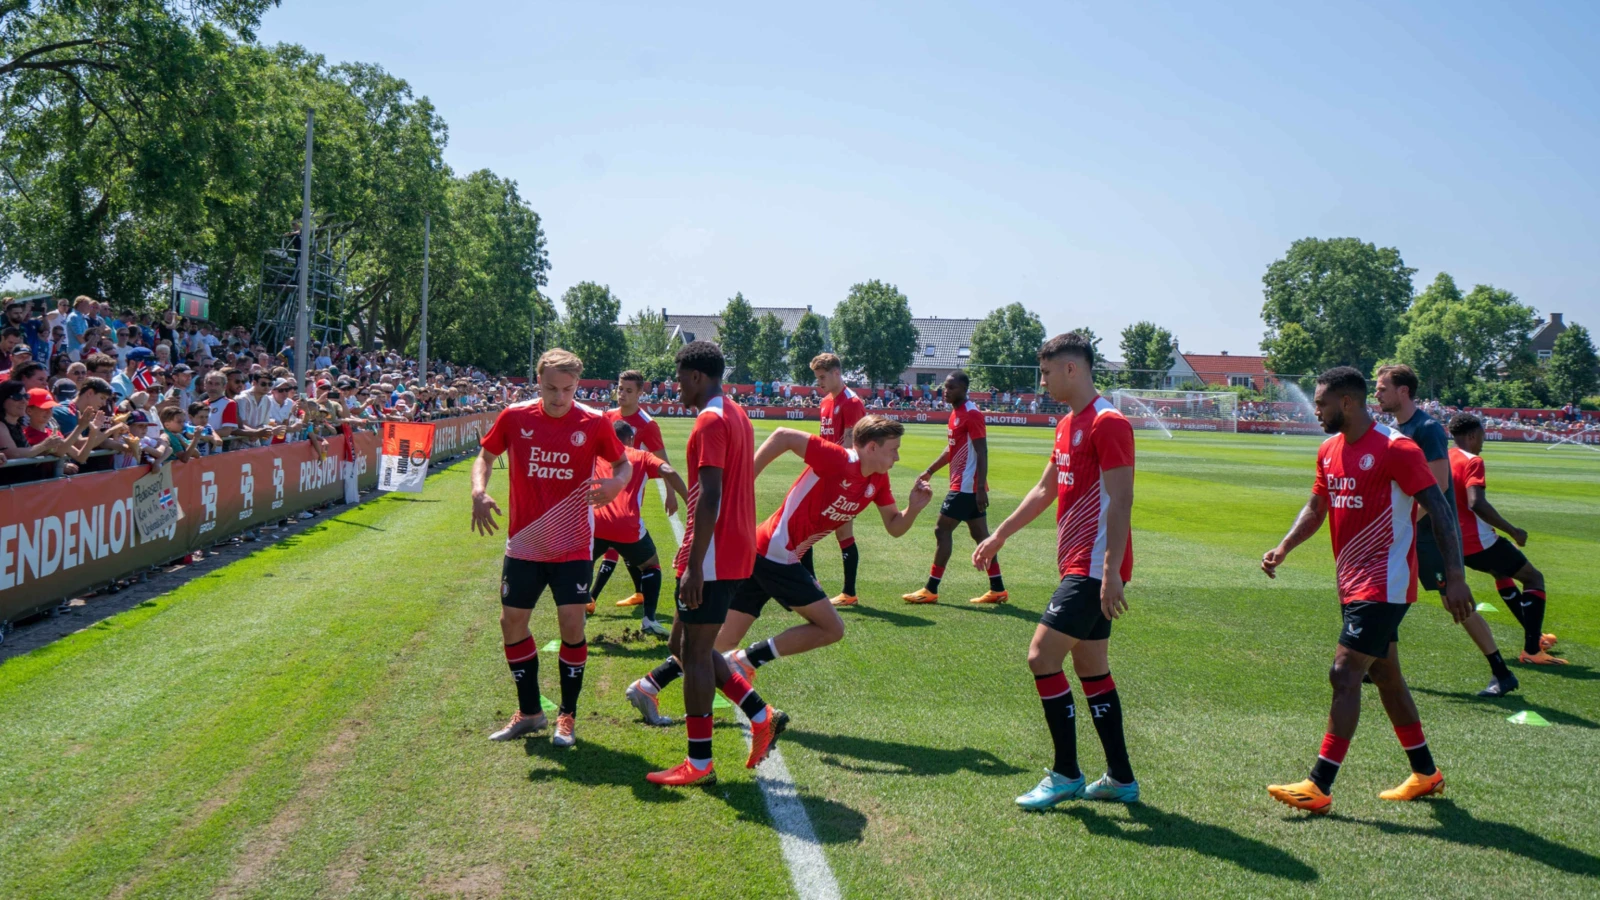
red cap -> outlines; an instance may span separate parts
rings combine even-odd
[[[57,404],[49,389],[35,388],[28,391],[28,406],[41,408],[46,410],[53,409]]]

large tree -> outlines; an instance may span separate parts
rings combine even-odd
[[[627,367],[640,371],[649,381],[670,380],[675,376],[675,352],[671,331],[662,313],[646,308],[630,317],[625,327],[628,348]]]
[[[583,359],[585,378],[614,379],[621,371],[627,359],[627,341],[622,329],[617,323],[621,303],[611,292],[609,287],[589,282],[582,282],[568,289],[563,296],[565,311],[561,331],[563,346]]]
[[[970,364],[973,382],[980,387],[995,391],[1024,391],[1036,384],[1037,353],[1045,338],[1045,330],[1038,315],[1016,302],[992,311],[977,325],[972,334]]]
[[[919,334],[913,323],[907,298],[892,284],[872,280],[852,286],[846,299],[838,305],[830,323],[833,344],[845,367],[864,372],[870,384],[895,384],[914,358],[919,340]]]
[[[1301,340],[1297,333],[1290,339],[1284,329],[1296,324],[1317,348],[1313,367],[1319,370],[1346,364],[1368,372],[1379,359],[1392,355],[1402,328],[1402,316],[1411,304],[1413,269],[1406,267],[1397,248],[1379,248],[1356,238],[1306,239],[1295,241],[1284,258],[1272,262],[1263,278],[1265,301],[1262,314],[1267,331],[1261,347],[1274,356],[1281,339]]]
[[[810,385],[815,382],[815,374],[810,368],[811,359],[825,350],[827,344],[823,318],[808,309],[800,318],[790,338],[789,347],[790,373],[791,380],[797,384]]]
[[[1405,332],[1398,341],[1394,358],[1411,366],[1419,375],[1421,395],[1459,404],[1467,401],[1470,385],[1481,379],[1498,379],[1501,368],[1518,373],[1525,372],[1531,363],[1530,334],[1539,320],[1533,310],[1507,291],[1480,284],[1464,296],[1449,275],[1441,272],[1430,286],[1419,294],[1404,317]]]
[[[1555,341],[1546,367],[1546,381],[1553,401],[1559,403],[1575,403],[1597,391],[1597,369],[1600,365],[1594,345],[1586,328],[1580,325],[1574,325],[1567,328]]]
[[[719,327],[717,340],[730,364],[729,382],[736,384],[750,383],[751,366],[757,331],[756,320],[751,306],[739,292],[734,297],[729,299],[721,314],[722,321]]]
[[[786,334],[781,321],[774,313],[768,312],[758,320],[757,331],[751,356],[751,371],[755,378],[767,382],[773,382],[783,377],[787,365]]]
[[[1120,349],[1123,355],[1127,384],[1133,388],[1157,388],[1161,386],[1166,372],[1170,369],[1172,356],[1175,346],[1172,333],[1148,321],[1141,321],[1125,328],[1121,333]]]

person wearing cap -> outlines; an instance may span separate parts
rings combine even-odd
[[[144,363],[153,357],[153,353],[148,348],[132,347],[126,351],[125,361],[121,370],[110,381],[119,402],[127,399],[138,389],[134,382],[134,377]]]
[[[78,416],[75,409],[70,405],[77,399],[79,392],[78,384],[69,378],[57,379],[52,388],[52,394],[57,403],[51,413],[59,429],[64,433],[72,431],[78,425]]]
[[[273,426],[281,427],[281,431],[274,433],[270,443],[277,444],[286,442],[288,434],[293,432],[301,424],[297,411],[297,405],[294,397],[295,383],[291,378],[279,378],[271,385],[271,392],[266,402],[266,421]]]
[[[11,460],[33,458],[54,453],[63,445],[59,438],[52,438],[36,443],[30,443],[26,434],[30,391],[17,381],[0,381],[0,427],[0,459]]]
[[[169,381],[170,385],[165,394],[164,399],[177,402],[185,411],[195,400],[195,392],[193,387],[194,371],[190,366],[181,363],[171,368],[169,375]]]
[[[237,408],[239,429],[234,433],[234,438],[245,438],[244,446],[258,446],[273,438],[277,429],[269,424],[268,406],[271,401],[272,376],[266,370],[251,374],[249,389],[239,393],[233,398]]]
[[[29,389],[27,396],[27,406],[24,433],[30,445],[39,444],[53,437],[63,437],[57,429],[51,412],[57,405],[51,392],[43,388]]]

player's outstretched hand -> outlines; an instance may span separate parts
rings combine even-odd
[[[1461,623],[1471,616],[1475,610],[1475,604],[1469,587],[1464,580],[1447,580],[1443,597],[1443,604],[1456,623]]]
[[[1288,554],[1281,545],[1266,552],[1262,557],[1261,570],[1270,578],[1275,578],[1275,570],[1284,561]]]
[[[973,552],[972,561],[975,568],[986,571],[990,563],[998,554],[1004,545],[1005,539],[997,535],[991,534],[988,538],[984,539]]]
[[[501,510],[491,496],[485,493],[473,495],[472,527],[475,532],[487,536],[493,535],[498,527],[494,517],[501,514]]]
[[[677,514],[679,507],[678,499],[676,492],[669,489],[667,492],[665,502],[665,513],[670,518]]]
[[[591,478],[585,482],[588,492],[588,501],[592,507],[602,507],[610,503],[621,491],[623,484],[616,478],[603,479],[599,478]]]
[[[1124,593],[1124,584],[1120,577],[1114,573],[1109,573],[1102,579],[1101,602],[1103,615],[1108,619],[1118,619],[1122,613],[1127,611],[1128,606]]]
[[[909,507],[916,510],[920,510],[929,504],[933,496],[933,489],[926,479],[919,478],[912,486],[909,501]]]
[[[678,600],[683,607],[691,610],[696,609],[701,605],[703,592],[703,574],[691,568],[686,571],[678,586]]]

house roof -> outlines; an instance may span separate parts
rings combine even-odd
[[[695,340],[715,340],[722,321],[721,315],[688,315],[672,314],[663,309],[664,320],[675,336],[687,342]],[[805,313],[809,311],[809,307],[752,307],[754,318],[758,321],[769,313],[776,315],[786,331],[792,333]]]
[[[1547,320],[1543,321],[1533,332],[1529,339],[1533,350],[1551,350],[1557,337],[1567,329],[1562,313],[1552,313]]]
[[[909,368],[926,368],[949,369],[965,368],[970,361],[970,356],[959,356],[959,348],[970,348],[973,331],[982,319],[933,318],[913,318],[912,322],[919,332],[918,348]],[[935,350],[933,355],[927,355],[926,349],[931,346]]]
[[[1265,366],[1266,356],[1220,354],[1205,354],[1183,353],[1182,358],[1206,384],[1226,384],[1229,376],[1247,376],[1253,378],[1267,378],[1273,375]]]

